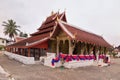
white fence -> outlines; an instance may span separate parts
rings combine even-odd
[[[5,51],[4,54],[8,56],[10,59],[14,59],[22,63],[27,64],[35,64],[34,57],[27,57],[20,55],[12,53]]]
[[[87,66],[95,65],[96,63],[97,66],[100,65],[102,66],[107,65],[103,63],[103,58],[102,60],[94,61],[93,59],[91,60],[82,60],[76,61],[78,60],[73,60],[68,62],[64,62],[63,65],[61,61],[59,61],[53,64],[55,65],[53,67],[52,63],[52,59],[55,58],[55,53],[47,53],[47,56],[44,56],[40,57],[40,62],[44,63],[43,64],[43,65],[48,66],[53,68],[63,66],[67,68],[75,68]],[[20,55],[8,52],[4,52],[4,54],[8,56],[9,58],[14,59],[21,62],[25,64],[35,64],[34,57],[27,57]]]

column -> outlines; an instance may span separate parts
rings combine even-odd
[[[28,48],[28,57],[30,57],[30,48]]]
[[[14,52],[16,55],[16,48],[14,48]]]
[[[60,40],[58,40],[59,38],[57,36],[57,56],[59,53],[59,46]]]
[[[11,52],[13,53],[13,48],[11,48]]]
[[[17,54],[21,55],[20,54],[20,48],[17,48]]]
[[[11,52],[11,47],[10,50],[9,52]]]
[[[96,60],[99,61],[99,49],[98,48],[100,47],[96,46]]]
[[[24,47],[22,50],[22,54],[24,57]]]
[[[71,44],[71,40],[69,40],[69,55],[72,55],[73,50]]]
[[[41,57],[40,47],[39,50],[39,56]]]
[[[11,54],[13,50],[11,47],[10,50]]]

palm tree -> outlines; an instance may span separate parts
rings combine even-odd
[[[26,33],[20,32],[19,36],[22,37],[28,37],[28,34]]]
[[[20,28],[20,26],[16,25],[16,22],[11,19],[11,20],[6,21],[8,22],[4,21],[2,26],[4,26],[4,34],[7,35],[12,39],[19,34],[17,33],[21,31],[17,28]]]

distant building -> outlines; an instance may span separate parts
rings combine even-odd
[[[4,38],[0,37],[0,46],[5,46],[15,43],[13,42],[15,41],[11,40]]]
[[[4,38],[0,38],[0,46],[6,46],[8,41],[8,40]]]

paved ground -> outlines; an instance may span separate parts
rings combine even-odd
[[[105,67],[97,67],[95,66],[85,67],[74,69],[69,69],[57,68],[53,69],[48,67],[46,67],[40,64],[30,65],[25,65],[18,62],[14,60],[8,59],[5,55],[1,55],[3,56],[0,56],[0,64],[8,73],[12,74],[12,75],[15,79],[16,80],[120,80],[120,59],[112,59],[112,61],[111,66]],[[2,80],[1,78],[0,80]]]

